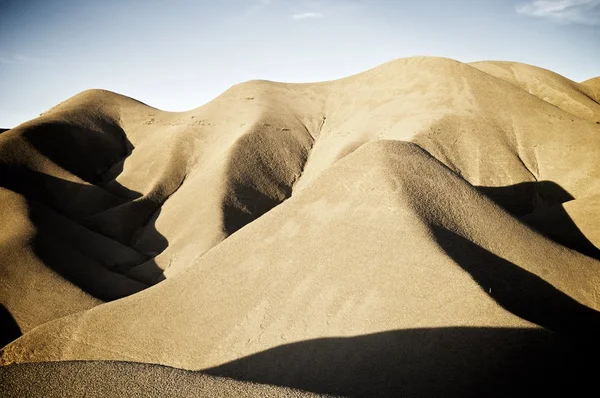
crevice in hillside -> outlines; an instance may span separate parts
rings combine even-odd
[[[292,184],[290,197],[294,194],[294,189],[304,174],[304,172],[312,154],[318,140],[320,138],[327,119],[326,115],[322,115],[322,120],[318,128],[318,132],[315,136],[303,122],[302,125],[307,133],[311,139],[311,143],[310,147],[307,152],[305,160],[300,173],[297,175]]]
[[[149,228],[152,226],[148,225],[154,220],[157,220],[160,213],[164,204],[182,187],[187,177],[187,172],[182,177],[179,183],[175,189],[168,195],[164,197],[161,201],[159,201],[155,211],[150,214],[138,227],[132,234],[131,237],[130,242],[128,246],[135,248],[141,235]],[[153,256],[155,257],[161,254],[168,246],[168,241],[163,238],[165,243],[156,248],[157,250]]]
[[[304,128],[304,135],[299,129],[281,128],[276,134],[270,129],[272,125],[263,125],[244,135],[237,140],[232,149],[226,174],[228,181],[228,187],[223,203],[223,232],[228,236],[259,218],[266,213],[284,202],[292,196],[294,187],[301,177],[315,142],[315,137],[301,120],[297,120],[298,127]],[[319,128],[322,129],[326,118],[324,116]]]
[[[538,182],[538,178],[531,170],[523,160],[521,156],[518,152],[518,150],[517,149],[516,157],[525,169],[531,175],[534,180],[534,182]]]

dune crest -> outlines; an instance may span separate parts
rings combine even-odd
[[[598,77],[579,84],[547,70],[523,64],[491,61],[466,64],[446,58],[418,57],[397,60],[340,80],[310,84],[253,81],[238,84],[204,106],[185,112],[164,112],[127,97],[102,90],[88,90],[65,101],[35,119],[0,134],[0,214],[5,222],[0,235],[0,300],[3,331],[0,374],[12,383],[9,391],[20,391],[25,379],[18,376],[19,365],[31,376],[44,371],[71,380],[94,370],[108,374],[122,370],[130,377],[148,377],[205,388],[212,375],[282,387],[265,387],[264,394],[295,396],[297,389],[320,394],[363,395],[450,395],[511,393],[518,378],[532,392],[565,390],[587,368],[573,365],[592,358],[600,325],[600,230],[596,223],[600,209],[600,113]],[[255,386],[216,378],[217,391],[254,391]],[[78,368],[66,361],[134,361],[88,363]],[[181,369],[181,373],[167,373],[163,365]],[[449,364],[442,373],[435,361]],[[517,376],[529,368],[530,378]]]

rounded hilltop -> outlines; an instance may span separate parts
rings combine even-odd
[[[171,385],[204,388],[208,382],[227,394],[240,390],[269,395],[301,396],[299,392],[356,396],[506,395],[524,391],[542,393],[570,392],[588,387],[600,324],[597,287],[600,283],[600,229],[596,222],[600,208],[600,113],[597,78],[579,84],[545,69],[519,63],[495,61],[464,63],[445,58],[415,57],[395,60],[359,74],[332,81],[296,84],[259,80],[239,83],[205,105],[183,112],[165,112],[119,94],[101,90],[85,90],[37,118],[0,134],[0,249],[0,321],[6,325],[0,353],[0,392],[47,391],[46,386],[25,387],[24,378],[70,382],[94,390],[105,388],[94,372],[104,375],[108,391],[118,385],[107,380],[117,373],[150,389]]]

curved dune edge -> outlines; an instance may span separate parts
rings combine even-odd
[[[533,394],[584,394],[593,386],[596,369],[587,361],[596,354],[587,347],[576,346],[547,331],[537,329],[475,328],[450,328],[446,329],[416,329],[345,338],[323,339],[286,345],[201,372],[189,371],[157,365],[116,361],[66,361],[17,364],[0,367],[0,394],[5,397],[61,397],[67,391],[71,397],[108,396],[146,396],[177,397],[181,396],[256,397],[365,396],[399,394],[406,396],[431,396],[437,394],[448,396],[470,396],[474,395],[497,396]],[[319,350],[322,362],[310,364],[310,378],[285,380],[287,366],[301,359],[299,353],[308,350]],[[333,377],[335,370],[328,367],[341,355],[363,350],[369,352],[371,360],[363,363],[349,362],[343,377]],[[222,377],[230,374],[239,379],[240,369],[245,369],[243,381]],[[426,339],[429,345],[419,345]],[[464,355],[456,356],[458,349]],[[300,390],[316,391],[311,393]]]
[[[33,120],[0,134],[0,217],[8,221],[0,232],[0,320],[4,325],[0,363],[85,360],[115,360],[157,364],[321,393],[344,394],[418,394],[417,387],[426,382],[433,392],[459,395],[496,381],[481,373],[460,379],[473,357],[481,369],[517,369],[518,357],[498,355],[531,343],[535,356],[583,360],[581,346],[590,351],[599,330],[600,232],[596,225],[600,189],[600,108],[594,79],[580,84],[543,69],[518,63],[482,62],[467,64],[444,58],[421,57],[396,60],[360,74],[335,81],[310,84],[292,84],[257,81],[238,84],[208,104],[187,112],[164,112],[127,97],[101,90],[84,91]],[[431,370],[424,354],[438,343],[443,361],[454,361],[455,368],[418,377],[408,370],[415,364]],[[541,372],[566,372],[560,361],[530,361]],[[394,375],[404,375],[405,384],[392,383]],[[290,365],[279,358],[296,358]],[[395,360],[408,354],[409,362]]]
[[[206,375],[155,365],[124,362],[96,361],[78,361],[74,362],[65,361],[15,365],[0,368],[0,394],[4,397],[16,397],[21,396],[51,398],[56,397],[64,397],[67,390],[70,397],[106,397],[110,396],[129,397],[151,396],[164,397],[258,397],[284,397],[297,398],[323,396],[280,387],[262,385]]]

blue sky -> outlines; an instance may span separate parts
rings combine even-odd
[[[236,83],[252,79],[301,82],[335,79],[359,72],[396,58],[418,55],[444,56],[466,62],[480,60],[508,60],[528,63],[547,68],[578,81],[600,75],[600,0],[369,0],[216,0],[0,0],[0,127],[13,127],[32,118],[70,96],[89,88],[103,88],[130,96],[164,110],[183,111],[202,105]]]

